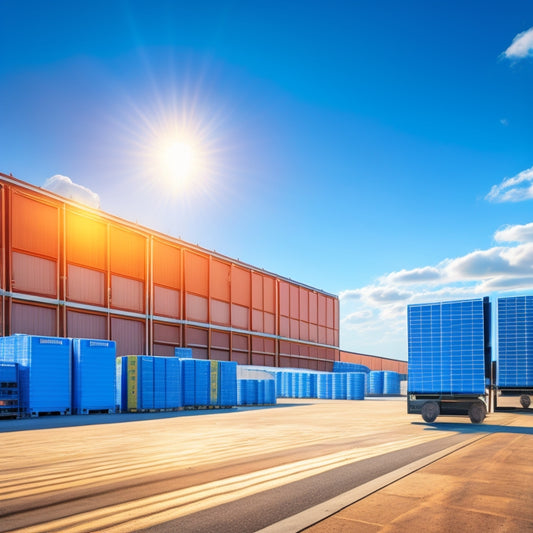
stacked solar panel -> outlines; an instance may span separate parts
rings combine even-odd
[[[487,324],[490,320],[487,301],[479,299],[415,305],[408,306],[408,353],[409,357],[408,388],[411,393],[470,394],[481,394],[485,393],[486,343]]]
[[[503,388],[529,388],[533,387],[533,296],[498,298],[498,362],[497,385]]]

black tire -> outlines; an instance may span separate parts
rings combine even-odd
[[[421,415],[425,422],[430,423],[434,422],[440,413],[440,408],[438,402],[427,402],[423,404],[421,411]]]
[[[483,422],[485,418],[487,413],[485,404],[482,402],[476,402],[471,405],[468,412],[469,417],[472,423],[479,424]]]
[[[530,405],[531,404],[531,400],[529,396],[524,394],[520,396],[520,402],[523,408],[527,409]]]

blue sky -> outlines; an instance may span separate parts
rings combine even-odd
[[[84,2],[0,0],[0,171],[40,186],[57,174],[98,194],[102,210],[341,296],[341,349],[406,359],[406,306],[410,303],[474,297],[532,293],[533,281],[533,3],[527,0],[493,1],[312,1]],[[154,159],[155,147],[175,130],[194,139],[202,164],[188,187],[180,187],[163,177]]]

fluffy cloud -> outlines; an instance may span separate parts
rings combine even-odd
[[[64,197],[94,208],[100,208],[100,199],[98,195],[89,189],[81,185],[75,183],[68,177],[60,175],[54,175],[44,183],[43,188]]]
[[[486,199],[492,202],[516,202],[533,199],[533,167],[523,171],[511,178],[504,179],[501,184],[493,186],[485,198]]]
[[[495,241],[506,244],[472,252],[460,257],[446,259],[435,265],[393,272],[381,277],[374,283],[365,287],[343,291],[340,295],[341,315],[341,345],[347,350],[389,357],[407,358],[406,309],[409,304],[474,298],[484,296],[495,296],[514,291],[529,292],[533,291],[533,223],[509,226],[497,231],[494,236]]]
[[[503,53],[504,56],[509,59],[519,59],[524,58],[529,56],[533,56],[533,27],[525,31],[516,35],[513,40],[512,43]]]
[[[528,223],[530,224],[520,225],[508,226],[496,232],[494,236],[495,241],[499,242],[512,243],[512,242],[521,243],[533,242],[533,223]]]

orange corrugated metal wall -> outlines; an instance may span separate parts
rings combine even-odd
[[[150,353],[157,355],[172,355],[175,346],[191,346],[195,357],[237,361],[243,364],[276,365],[329,370],[338,353],[338,298],[248,267],[160,235],[89,209],[71,205],[54,196],[21,184],[2,182],[1,210],[3,258],[1,262],[3,299],[2,320],[4,334],[20,333],[115,339],[118,355]]]

